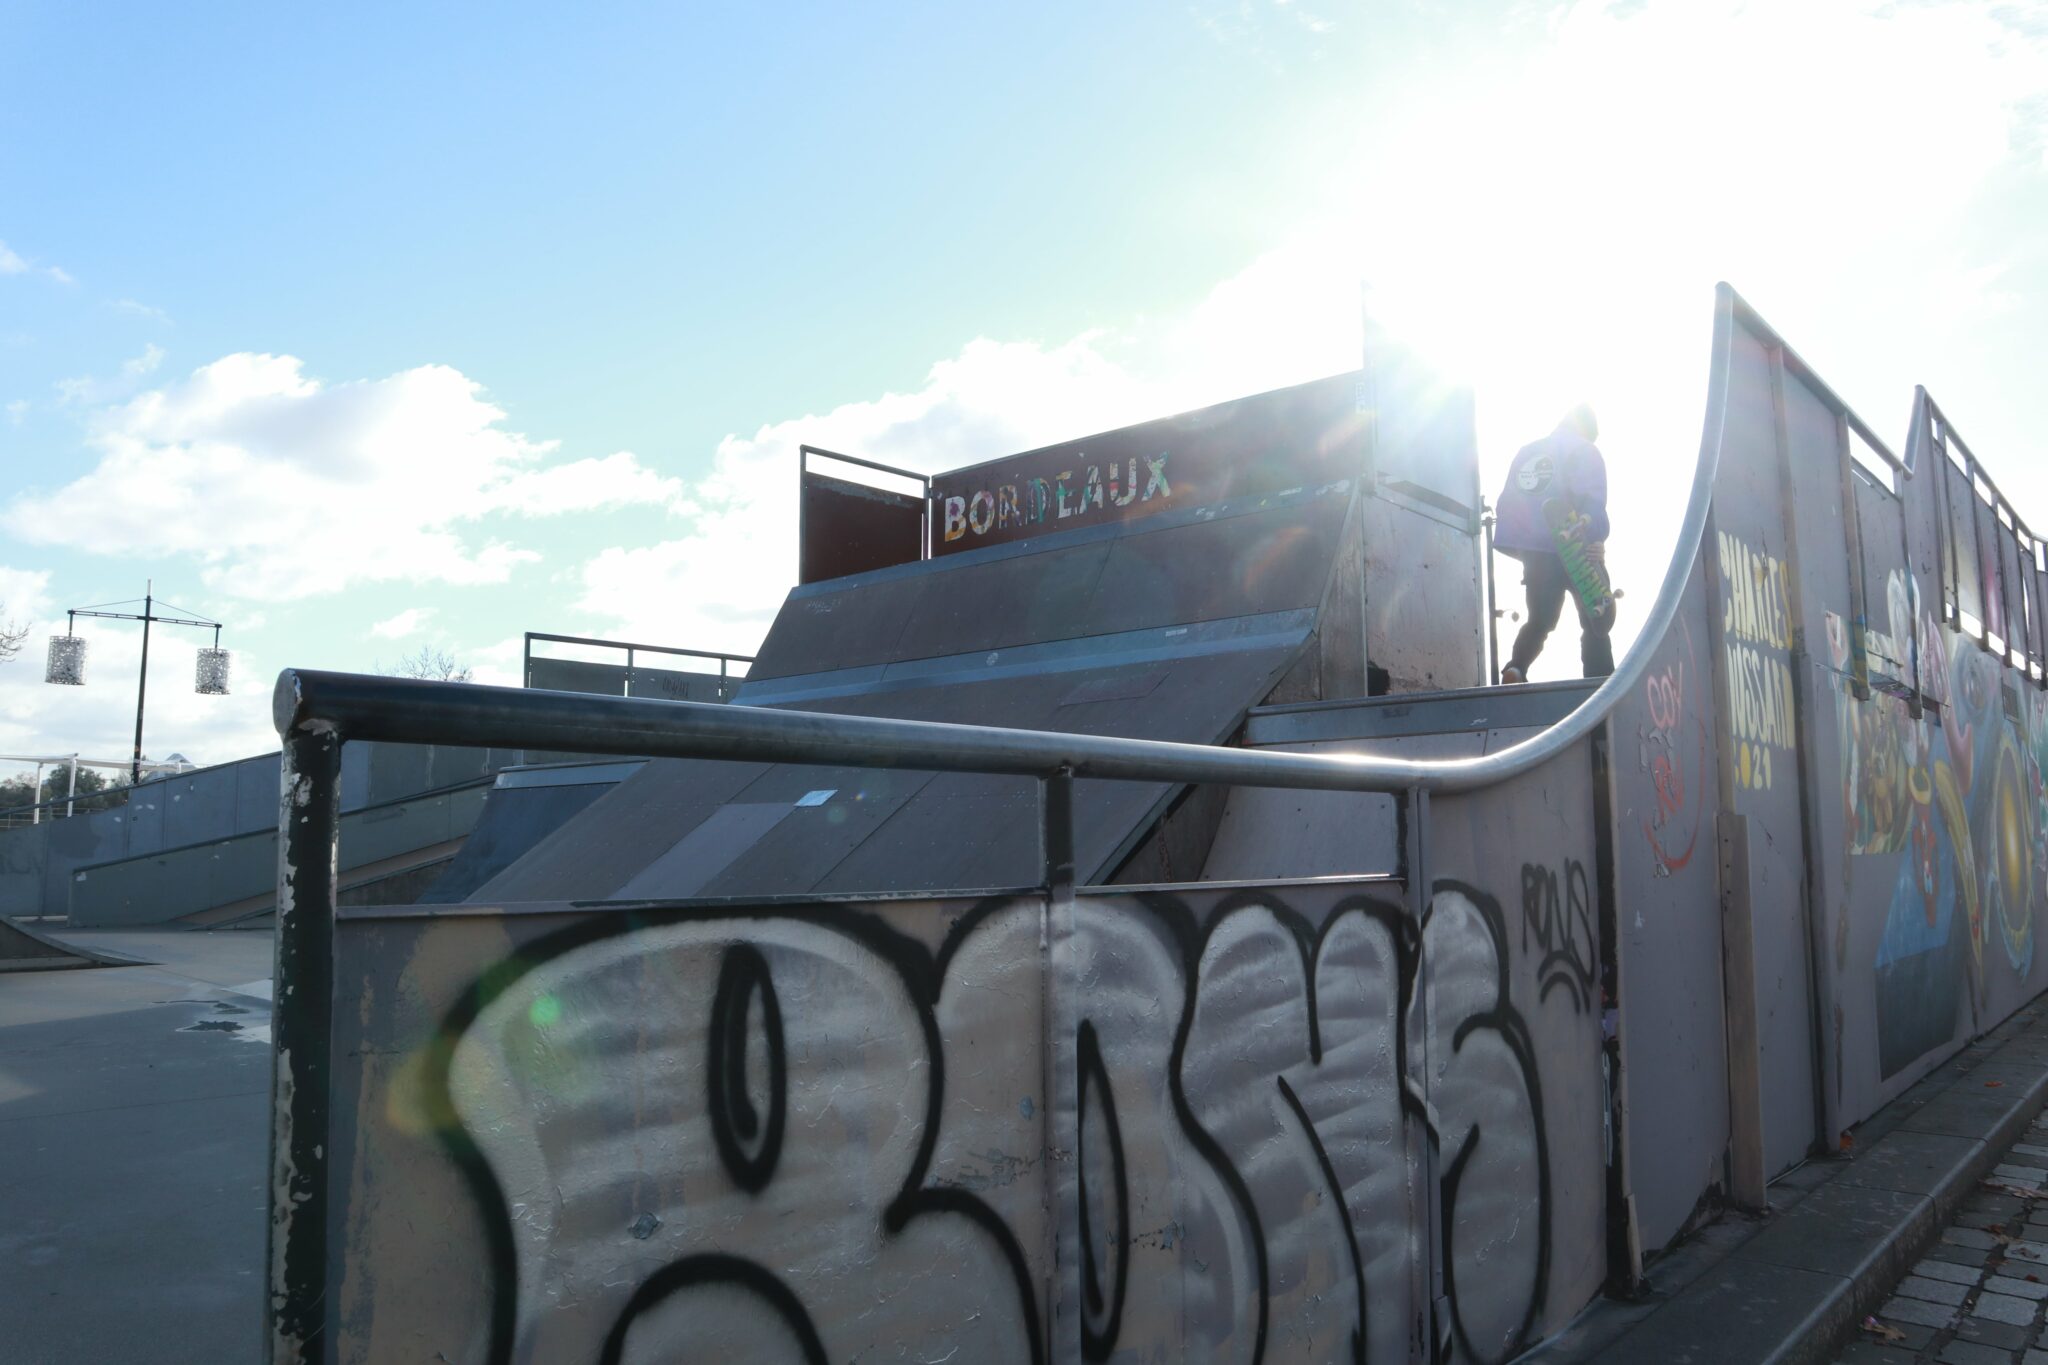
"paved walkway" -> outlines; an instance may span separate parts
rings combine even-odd
[[[2026,1128],[1978,1189],[1966,1197],[1952,1223],[1871,1318],[1865,1318],[1859,1339],[1837,1358],[1841,1365],[2016,1365],[2048,1365],[2048,1343],[2043,1342],[2044,1307],[2048,1307],[2048,1171],[2048,1115]]]

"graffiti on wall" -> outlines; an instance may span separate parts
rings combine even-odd
[[[1199,907],[1167,893],[1082,900],[1066,933],[1050,922],[1054,977],[1087,989],[1042,991],[1047,909],[1038,899],[992,899],[959,916],[936,950],[856,907],[686,910],[583,918],[481,974],[450,1013],[417,1083],[444,1152],[460,1166],[487,1230],[494,1299],[486,1360],[855,1359],[879,1345],[893,1358],[1036,1361],[1181,1356],[1243,1361],[1406,1360],[1438,1349],[1422,1339],[1431,1256],[1439,1259],[1449,1312],[1442,1345],[1462,1360],[1504,1361],[1534,1343],[1550,1280],[1554,1216],[1542,1080],[1529,1011],[1572,1010],[1595,973],[1583,866],[1524,872],[1524,955],[1498,902],[1476,887],[1441,881],[1420,924],[1402,907],[1356,893],[1303,914],[1271,891],[1241,891]],[[1442,1243],[1428,1253],[1417,1175],[1426,1154],[1439,1170]],[[1551,1066],[1597,1068],[1594,1047]]]
[[[1930,612],[1915,620],[1913,586],[1896,570],[1887,586],[1891,630],[1870,647],[1871,657],[1914,658],[1928,698],[1935,703],[1916,720],[1907,701],[1878,688],[1866,700],[1855,697],[1847,673],[1854,646],[1845,622],[1829,619],[1844,812],[1850,853],[1900,855],[1900,865],[1877,954],[1876,977],[1881,1073],[1888,1077],[1955,1035],[1966,989],[1982,1005],[1987,987],[1985,948],[1990,939],[2013,972],[2024,978],[2033,966],[2035,920],[2048,906],[2048,795],[2042,776],[2048,760],[2048,710],[2036,689],[2010,687],[1999,663],[1972,643],[1937,626]]]
[[[1697,849],[1703,814],[1707,806],[1707,729],[1697,706],[1688,709],[1688,688],[1698,686],[1689,625],[1680,619],[1671,656],[1652,670],[1643,687],[1649,726],[1639,732],[1638,765],[1651,776],[1651,799],[1641,821],[1642,832],[1650,850],[1654,875],[1667,877],[1689,865]]]
[[[1778,770],[1790,772],[1796,738],[1793,683],[1789,665],[1792,631],[1785,562],[1726,531],[1719,533],[1719,566],[1723,597],[1722,624],[1734,777],[1737,789],[1770,789]]]

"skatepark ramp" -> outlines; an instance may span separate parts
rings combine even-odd
[[[27,926],[0,918],[0,973],[130,964],[134,960],[64,943]]]
[[[1386,464],[1348,493],[1306,479],[1202,500],[1214,517],[1117,519],[905,558],[793,593],[735,707],[287,672],[276,693],[290,791],[281,861],[270,1340],[273,1361],[805,1358],[1504,1361],[1530,1349],[1705,1218],[1769,1205],[1771,1183],[2048,985],[2033,928],[2048,906],[2048,620],[2041,547],[1926,394],[1899,458],[1725,286],[1718,294],[1703,439],[1672,563],[1635,647],[1604,682],[1518,689],[1332,683],[1373,660],[1370,505]],[[339,775],[350,744],[436,741],[649,756],[647,764],[457,904],[338,907]],[[1085,459],[934,479],[933,534],[1078,506]],[[1353,561],[1367,606],[1338,606]]]

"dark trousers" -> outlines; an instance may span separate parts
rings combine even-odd
[[[1529,552],[1523,556],[1523,579],[1527,597],[1528,619],[1516,636],[1509,665],[1526,672],[1541,653],[1547,638],[1559,622],[1564,600],[1569,597],[1577,609],[1581,630],[1581,655],[1585,678],[1603,677],[1613,673],[1614,665],[1610,638],[1611,620],[1592,617],[1572,589],[1562,561],[1555,553]]]

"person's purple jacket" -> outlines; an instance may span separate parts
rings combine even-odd
[[[1494,544],[1498,550],[1518,557],[1529,552],[1555,553],[1555,543],[1542,509],[1545,501],[1565,497],[1573,509],[1590,519],[1586,540],[1604,543],[1610,530],[1606,506],[1606,474],[1603,460],[1596,446],[1566,422],[1547,436],[1522,448],[1513,460],[1497,505]]]

